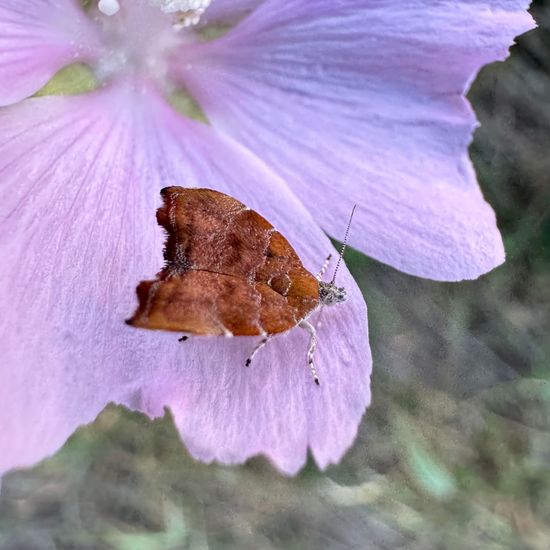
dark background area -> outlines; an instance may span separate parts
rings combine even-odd
[[[320,473],[311,461],[297,478],[283,478],[262,458],[236,468],[202,465],[189,458],[168,418],[151,422],[142,415],[109,406],[94,424],[81,428],[56,456],[29,470],[7,474],[0,497],[0,548],[5,549],[267,549],[417,549],[478,548],[549,549],[550,545],[550,119],[550,9],[538,0],[531,8],[541,27],[522,36],[508,61],[483,68],[468,94],[481,124],[469,149],[485,195],[496,211],[507,251],[507,263],[479,280],[456,284],[431,282],[408,276],[351,251],[347,260],[367,299],[374,361],[373,403],[362,423],[355,445],[339,465]]]

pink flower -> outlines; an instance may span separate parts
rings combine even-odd
[[[0,6],[0,92],[1,262],[0,471],[31,464],[56,451],[78,425],[92,420],[110,400],[159,416],[167,405],[190,452],[200,460],[236,463],[263,452],[284,472],[295,473],[304,463],[309,446],[320,468],[338,461],[352,442],[369,398],[370,353],[367,338],[366,306],[348,271],[341,269],[339,282],[348,288],[349,302],[325,312],[316,361],[323,384],[316,388],[304,363],[308,336],[298,329],[269,343],[250,370],[242,365],[255,341],[208,339],[179,344],[175,334],[135,330],[123,323],[136,306],[134,290],[138,281],[152,277],[162,264],[162,233],[154,221],[161,188],[168,185],[205,186],[227,192],[261,213],[286,235],[311,271],[317,271],[331,246],[323,231],[340,238],[353,203],[359,204],[350,243],[369,255],[412,274],[442,280],[472,279],[500,264],[505,256],[493,213],[481,195],[466,151],[476,121],[463,95],[480,66],[505,56],[513,37],[532,26],[526,0],[401,1],[383,0],[214,0],[195,29],[173,30],[173,16],[143,0],[103,1],[102,11],[121,9],[111,17],[70,0],[3,0]],[[88,64],[102,86],[82,95],[32,97],[59,69],[76,61]],[[177,114],[165,100],[174,88],[185,88],[202,107],[209,125]],[[217,40],[205,41],[196,30],[228,23],[235,26]]]

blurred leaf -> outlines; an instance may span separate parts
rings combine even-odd
[[[196,100],[187,92],[183,90],[177,90],[168,97],[169,104],[179,113],[187,117],[201,122],[205,124],[209,124],[208,118]]]
[[[52,95],[74,95],[86,93],[98,88],[99,82],[94,75],[90,68],[80,63],[76,63],[63,68],[54,75],[40,90],[35,93],[33,97],[38,97]]]
[[[125,533],[114,530],[109,531],[105,536],[104,540],[112,545],[118,550],[167,550],[179,548],[185,545],[187,537],[187,529],[183,518],[183,514],[174,507],[170,507],[167,514],[166,529],[163,533]]]

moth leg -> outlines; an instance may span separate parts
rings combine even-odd
[[[265,345],[270,339],[274,335],[268,334],[267,333],[253,349],[252,352],[245,362],[245,367],[249,367],[253,359],[260,349],[265,346]]]
[[[189,336],[185,335],[181,336],[178,340],[180,342],[184,342],[189,339]]]
[[[304,320],[299,323],[300,327],[304,329],[309,333],[310,337],[309,345],[308,349],[307,356],[308,365],[313,376],[314,380],[317,385],[321,385],[318,377],[316,371],[314,364],[314,355],[317,343],[317,337],[315,328],[312,324],[305,320]]]
[[[333,254],[329,254],[324,263],[320,271],[316,277],[318,281],[319,280],[320,281],[325,273],[330,263],[330,262],[332,255]]]

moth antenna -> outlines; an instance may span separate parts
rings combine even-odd
[[[336,275],[338,270],[345,251],[347,246],[347,243],[349,232],[354,214],[357,206],[358,205],[354,204],[350,216],[346,230],[343,243],[337,263],[335,269],[331,283],[335,282]]]

